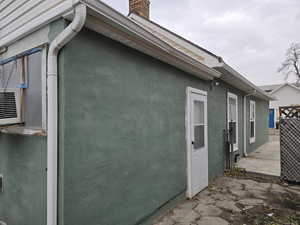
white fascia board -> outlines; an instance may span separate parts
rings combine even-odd
[[[119,30],[116,30],[116,28],[92,16],[88,16],[86,22],[85,26],[89,29],[101,34],[109,38],[119,42],[134,49],[158,59],[159,60],[166,63],[178,68],[202,79],[209,80],[213,79],[209,75],[198,68],[177,58],[173,55],[161,50],[160,48],[155,46],[150,43],[143,41],[137,37],[132,36]]]
[[[129,32],[131,36],[135,36],[137,39],[141,39],[161,51],[161,55],[169,54],[166,60],[165,58],[165,62],[169,62],[169,60],[174,60],[169,63],[180,68],[203,79],[210,80],[222,76],[219,72],[204,65],[178,51],[162,41],[141,27],[136,24],[128,18],[105,4],[100,1],[94,0],[66,0],[51,9],[45,13],[33,19],[23,26],[6,36],[0,40],[0,48],[7,46],[17,41],[61,17],[66,14],[71,12],[78,3],[83,3],[90,9],[108,20],[112,23],[118,24],[121,29],[125,32]],[[153,53],[152,56],[156,57]],[[158,59],[162,59],[158,57]]]
[[[214,54],[190,41],[175,33],[152,21],[144,18],[138,15],[131,13],[128,17],[133,21],[147,30],[170,45],[175,48],[205,65],[211,68],[216,67],[222,62],[221,57]]]
[[[219,72],[199,62],[179,51],[155,36],[141,26],[138,25],[130,19],[120,13],[107,5],[101,1],[93,0],[81,0],[81,2],[85,3],[89,9],[93,9],[88,11],[89,15],[96,17],[100,16],[105,18],[112,23],[117,24],[122,31],[130,35],[131,39],[133,37],[153,46],[158,50],[160,50],[162,55],[169,54],[168,60],[174,59],[175,61],[169,63],[176,66],[180,60],[182,64],[186,64],[187,67],[192,67],[194,68],[192,73],[197,75],[199,77],[207,80],[211,80],[215,78],[218,78],[222,75]],[[94,30],[91,26],[93,25],[90,23],[89,28]],[[187,72],[191,73],[191,70],[187,71]],[[179,68],[186,70],[184,68]]]
[[[248,93],[254,92],[253,91],[257,92],[259,98],[269,101],[275,100],[275,98],[268,94],[263,90],[257,86],[255,85],[239,73],[236,71],[234,69],[224,62],[221,67],[227,71],[232,77],[236,79],[243,83],[245,85],[249,87],[249,90],[252,90]],[[234,79],[232,80],[234,83]]]
[[[47,25],[42,28],[32,33],[21,39],[20,40],[13,43],[8,47],[6,52],[0,54],[0,59],[5,59],[9,58],[26,51],[32,49],[36,47],[43,46],[49,42],[49,38],[48,34],[50,29],[48,25]]]

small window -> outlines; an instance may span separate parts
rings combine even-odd
[[[205,145],[205,128],[204,119],[205,121],[204,114],[204,102],[195,100],[194,103],[194,149],[198,149],[204,147]]]
[[[254,143],[256,138],[256,132],[255,128],[256,124],[256,106],[254,101],[250,101],[250,114],[249,112],[250,116],[250,143]]]
[[[201,148],[205,146],[205,142],[204,140],[205,136],[204,129],[205,129],[204,125],[197,125],[199,126],[194,126],[194,148],[197,149]]]
[[[0,60],[0,89],[4,89],[4,93],[9,89],[20,89],[22,95],[20,100],[21,102],[21,112],[22,122],[19,126],[27,129],[40,130],[45,130],[46,128],[45,124],[46,116],[46,71],[45,67],[46,55],[46,49],[40,48],[36,48],[7,59]]]
[[[230,138],[232,138],[232,141],[234,145],[234,147],[233,145],[234,151],[238,150],[238,99],[237,95],[230,93],[228,93],[228,104],[227,102],[228,113],[227,118],[228,116],[228,128],[230,135],[229,139]]]

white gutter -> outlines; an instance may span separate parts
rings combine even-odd
[[[246,157],[248,156],[247,151],[247,97],[250,96],[251,96],[257,93],[256,89],[255,91],[254,89],[253,93],[252,93],[245,95],[243,101],[244,99],[244,156]]]
[[[57,61],[58,54],[61,48],[65,45],[82,29],[85,23],[86,17],[86,6],[82,4],[78,4],[75,8],[75,15],[73,20],[71,24],[56,37],[51,43],[49,48],[48,57],[48,71],[47,75],[48,93],[48,109],[47,151],[47,225],[57,225],[57,205],[58,199],[57,194],[58,172],[58,148],[57,144],[58,136],[58,104],[57,95],[58,91],[57,87],[58,77],[58,70]]]
[[[80,0],[88,6],[88,8],[94,10],[99,15],[101,15],[100,20],[103,20],[103,16],[104,17],[121,27],[121,30],[126,30],[130,32],[133,37],[138,38],[137,44],[139,45],[141,39],[158,48],[163,51],[167,55],[172,57],[172,59],[163,59],[159,57],[155,57],[158,59],[190,73],[197,75],[201,78],[207,80],[211,80],[215,78],[219,78],[221,75],[221,73],[212,68],[209,67],[189,56],[185,53],[176,49],[146,29],[129,18],[120,13],[109,6],[102,1],[96,0]],[[87,23],[87,27],[97,32],[99,32],[92,28],[97,26],[97,23],[91,24]],[[124,42],[122,43],[128,46],[128,43]],[[131,46],[129,46],[136,49],[138,48]],[[109,36],[110,38],[114,39],[113,37]],[[146,51],[144,53],[149,55]],[[177,62],[173,61],[177,60]]]
[[[256,92],[256,97],[269,101],[275,100],[274,99],[274,98],[266,92],[259,87],[254,84],[247,79],[242,75],[227,64],[223,61],[222,64],[214,68],[218,70],[218,68],[224,69],[227,73],[228,72],[231,77],[230,81],[232,86],[234,86],[243,91],[247,92],[250,90],[255,90]],[[247,87],[241,88],[237,83],[236,85],[236,81],[238,81]],[[235,78],[236,80],[232,79]],[[222,80],[222,75],[221,78]]]

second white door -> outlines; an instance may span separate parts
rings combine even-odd
[[[192,197],[208,186],[208,157],[207,118],[207,97],[206,92],[194,89],[189,89],[188,96],[188,108],[187,113],[189,114],[187,123],[188,123],[188,147],[188,197]]]

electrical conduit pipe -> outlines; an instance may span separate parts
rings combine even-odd
[[[86,17],[86,6],[80,3],[75,6],[75,15],[72,22],[52,41],[49,47],[48,56],[48,71],[47,75],[48,93],[48,100],[47,104],[48,108],[47,139],[47,225],[57,225],[57,206],[58,198],[57,194],[58,174],[58,109],[58,97],[57,99],[58,91],[58,62],[58,54],[61,48],[65,46],[83,27],[85,23]]]

